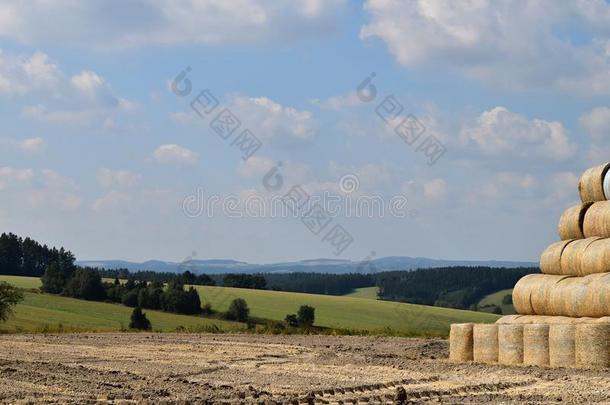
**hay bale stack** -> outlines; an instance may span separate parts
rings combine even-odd
[[[564,240],[555,243],[548,247],[542,254],[540,262],[540,266],[542,273],[547,274],[551,274],[560,275],[564,274],[561,267],[561,261],[562,255],[567,246],[573,242],[574,242],[574,239]]]
[[[496,324],[509,324],[518,323],[517,321],[519,318],[525,316],[523,315],[507,315],[502,317],[496,321]]]
[[[585,323],[576,325],[575,340],[575,362],[577,367],[584,368],[606,368],[610,367],[610,324],[604,323]]]
[[[531,291],[530,299],[534,314],[541,315],[547,315],[551,316],[556,315],[567,316],[567,313],[563,307],[564,305],[564,300],[560,299],[556,299],[558,294],[561,295],[563,290],[561,283],[574,277],[566,276],[544,276],[537,284],[537,288]]]
[[[515,365],[523,363],[524,350],[523,335],[523,325],[517,324],[500,324],[498,327],[498,361],[500,364]]]
[[[498,360],[498,324],[475,324],[473,327],[473,361],[480,363],[496,363]]]
[[[473,361],[473,323],[466,323],[464,324],[452,324],[450,331],[450,360],[458,362]]]
[[[523,326],[523,365],[548,366],[549,364],[549,324],[527,324]]]
[[[610,238],[610,201],[603,201],[592,204],[586,212],[583,227],[583,232],[586,238],[596,236],[606,238]]]
[[[538,274],[531,274],[525,276],[518,281],[513,290],[512,297],[514,309],[517,313],[523,315],[534,315],[535,313],[532,307],[530,298],[532,291],[536,289],[541,280]]]
[[[580,279],[593,279],[594,281],[590,283],[585,296],[583,308],[583,316],[598,318],[610,316],[610,273],[602,273],[604,274],[589,275]]]
[[[561,240],[580,239],[585,238],[583,229],[585,216],[588,209],[594,202],[585,202],[567,209],[561,216],[558,228],[559,234]]]
[[[551,324],[549,327],[549,363],[551,367],[573,367],[575,364],[575,334],[576,328],[575,324]]]
[[[610,168],[610,163],[588,169],[582,176],[579,183],[579,192],[582,202],[598,201],[602,201],[606,200],[606,196],[604,192],[604,179]]]
[[[567,244],[561,255],[560,274],[577,276],[583,274],[584,270],[582,269],[584,253],[589,246],[602,238],[596,236],[590,238],[577,240]]]
[[[580,271],[578,275],[583,276],[591,274],[610,272],[610,239],[606,238],[602,238],[595,241],[586,248],[581,258],[581,262]]]

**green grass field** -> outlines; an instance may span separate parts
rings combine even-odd
[[[128,326],[132,309],[122,305],[87,301],[53,295],[25,291],[25,300],[15,307],[15,314],[8,322],[0,324],[0,332],[36,332],[65,330],[70,331],[117,331]],[[242,324],[227,321],[206,319],[199,317],[180,315],[148,310],[144,310],[156,331],[174,331],[180,327],[192,330],[208,331],[217,328],[224,331],[237,331],[245,328]],[[37,289],[40,285],[40,280],[36,278],[4,276],[0,276],[0,281],[5,281],[24,289]]]
[[[352,293],[344,295],[344,297],[375,299],[376,301],[377,297],[378,287],[362,287],[364,288],[359,288],[354,290]]]
[[[474,322],[495,322],[499,317],[491,314],[476,312],[375,300],[368,298],[356,298],[341,296],[333,296],[231,288],[202,286],[196,286],[200,294],[202,303],[210,303],[215,310],[225,311],[234,298],[242,298],[246,300],[251,310],[251,315],[256,317],[275,320],[283,320],[287,314],[296,313],[300,305],[310,305],[316,308],[316,326],[374,331],[382,331],[385,327],[404,334],[447,334],[451,323]]]
[[[296,313],[300,305],[310,305],[316,308],[316,326],[374,332],[389,332],[386,327],[399,334],[427,335],[447,335],[450,323],[473,322],[494,322],[499,316],[484,313],[375,300],[368,298],[359,298],[218,287],[197,286],[203,304],[210,303],[216,311],[225,311],[233,299],[242,298],[247,301],[253,317],[272,320],[283,320],[288,313]],[[121,305],[86,301],[52,295],[26,292],[26,300],[15,308],[16,316],[0,327],[0,331],[41,331],[46,326],[62,325],[73,330],[102,331],[112,331],[128,325],[131,309]],[[187,328],[203,328],[216,326],[222,330],[233,331],[244,327],[240,324],[146,310],[155,330],[169,331],[181,326]],[[0,276],[0,281],[6,281],[26,290],[40,287],[40,279],[34,278]]]
[[[480,310],[484,311],[486,307],[493,305],[500,307],[502,310],[503,315],[515,314],[514,308],[512,304],[503,304],[503,298],[507,295],[512,295],[512,289],[508,289],[506,290],[502,290],[491,294],[485,297],[480,301],[478,305]]]

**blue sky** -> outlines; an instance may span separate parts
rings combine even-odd
[[[180,260],[196,252],[198,258],[231,258],[257,263],[333,256],[357,260],[370,256],[408,255],[453,259],[496,259],[537,260],[541,251],[555,239],[559,215],[578,200],[577,181],[583,169],[609,160],[610,136],[610,5],[605,1],[482,1],[318,0],[278,1],[256,0],[194,1],[92,1],[83,4],[60,0],[52,3],[5,1],[0,4],[0,132],[0,229],[71,248],[79,259]],[[384,203],[384,214],[358,216],[338,211],[328,226],[315,235],[299,218],[280,218],[266,211],[255,217],[247,207],[283,196],[296,184],[313,197],[331,195],[347,205],[374,196]],[[213,116],[200,119],[188,104],[203,89],[209,89],[263,144],[248,160],[209,127]],[[416,146],[408,146],[392,129],[409,114],[426,129],[421,139],[436,139],[447,151],[433,166]],[[185,205],[201,189],[206,198],[237,201],[241,216],[219,212],[185,212]],[[404,107],[400,117],[386,125],[374,111],[390,95]],[[324,236],[336,225],[341,225],[353,241],[339,255]],[[193,89],[186,98],[171,92],[171,82],[188,66]],[[262,178],[280,161],[284,184],[281,190],[266,189]],[[363,103],[355,89],[373,71],[376,99]],[[386,209],[394,197],[408,202],[397,214]],[[344,179],[356,180],[356,189],[345,190]]]

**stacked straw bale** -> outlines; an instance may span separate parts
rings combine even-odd
[[[485,363],[518,364],[558,367],[610,368],[610,162],[587,170],[581,177],[578,188],[581,199],[581,204],[568,208],[560,218],[558,229],[560,240],[547,248],[541,256],[540,267],[542,274],[530,274],[518,281],[513,290],[513,304],[517,314],[506,316],[498,320],[495,325],[453,325],[451,329],[451,359],[457,361],[473,361]]]

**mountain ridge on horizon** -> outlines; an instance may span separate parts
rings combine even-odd
[[[108,269],[126,268],[130,271],[150,270],[148,271],[180,273],[188,270],[196,274],[204,273],[209,274],[244,273],[308,272],[341,274],[346,273],[371,273],[396,270],[410,270],[440,267],[453,267],[458,266],[475,267],[479,266],[496,268],[537,267],[539,263],[526,261],[494,260],[458,260],[434,259],[423,257],[395,256],[366,259],[359,262],[343,259],[329,259],[323,258],[263,264],[253,264],[241,261],[229,259],[188,259],[180,263],[176,262],[156,260],[150,260],[142,262],[136,262],[121,260],[79,260],[76,264],[87,267],[96,267]]]

